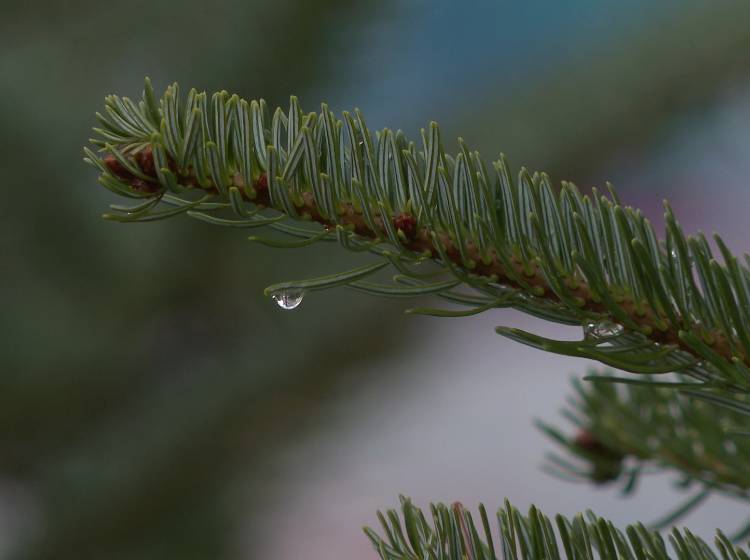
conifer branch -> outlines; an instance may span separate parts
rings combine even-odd
[[[570,436],[544,422],[538,422],[538,426],[570,455],[571,460],[550,453],[547,470],[565,477],[589,480],[598,483],[622,481],[624,493],[632,493],[642,472],[675,471],[680,473],[680,487],[689,485],[750,501],[750,474],[747,470],[746,459],[750,454],[750,439],[738,434],[750,430],[750,407],[745,396],[735,395],[732,408],[718,407],[705,400],[706,394],[700,393],[700,398],[680,394],[669,385],[654,386],[650,379],[638,379],[642,384],[620,384],[611,382],[616,378],[610,373],[587,376],[589,383],[574,382],[574,397],[569,399],[562,415],[575,427]]]
[[[508,305],[553,321],[583,325],[587,333],[582,341],[555,341],[513,329],[499,328],[498,333],[544,350],[594,359],[627,371],[656,374],[676,371],[686,374],[703,386],[743,392],[750,389],[750,260],[740,261],[715,237],[724,261],[720,265],[703,234],[686,238],[670,208],[666,206],[666,234],[663,243],[640,211],[622,205],[610,186],[610,196],[583,195],[569,182],[557,194],[546,175],[521,170],[515,181],[504,157],[492,163],[491,174],[482,159],[461,140],[456,157],[445,153],[436,123],[422,133],[421,150],[400,132],[385,129],[372,136],[359,110],[338,120],[324,103],[319,113],[303,113],[294,97],[287,113],[277,108],[272,116],[264,101],[249,102],[222,91],[211,96],[191,90],[183,101],[176,83],[158,101],[147,80],[143,100],[137,104],[127,98],[108,96],[94,143],[105,156],[86,148],[86,160],[101,171],[100,183],[121,196],[143,200],[133,207],[114,206],[107,218],[124,222],[149,221],[182,214],[217,225],[244,228],[267,226],[300,239],[287,245],[300,246],[317,241],[337,240],[350,250],[369,250],[397,268],[400,273],[394,285],[374,285],[348,273],[275,286],[279,290],[321,289],[336,284],[390,296],[435,293],[448,300],[473,306],[469,313]],[[437,273],[462,283],[472,294],[457,292],[449,280],[425,280],[425,260],[438,265]],[[287,223],[290,218],[318,222],[315,229]],[[282,213],[271,218],[264,213],[265,207]],[[263,240],[272,245],[284,245],[280,240]],[[441,310],[421,310],[433,314],[446,314]]]
[[[148,80],[140,103],[109,95],[93,143],[98,152],[85,147],[86,161],[100,170],[99,182],[116,194],[139,201],[133,206],[114,205],[105,218],[121,222],[148,222],[182,214],[210,224],[236,228],[269,228],[285,234],[291,241],[252,235],[251,240],[275,247],[299,247],[332,240],[353,251],[369,251],[380,258],[376,263],[346,272],[270,286],[266,291],[285,307],[294,309],[305,291],[342,286],[377,295],[407,297],[432,293],[464,310],[419,308],[409,311],[440,316],[462,316],[509,306],[548,320],[584,326],[583,340],[555,341],[513,328],[498,327],[497,333],[543,350],[593,359],[626,371],[650,375],[639,379],[607,377],[578,394],[581,400],[567,414],[580,429],[572,439],[546,424],[541,427],[572,454],[590,464],[588,472],[555,455],[552,463],[567,476],[583,476],[601,482],[627,477],[626,490],[631,492],[643,467],[676,468],[702,489],[665,520],[670,523],[714,491],[747,498],[750,482],[742,468],[745,442],[726,446],[725,422],[742,433],[750,413],[744,397],[750,390],[750,258],[737,259],[715,235],[723,263],[719,263],[703,234],[687,238],[666,203],[666,231],[662,242],[641,212],[622,205],[611,185],[608,196],[584,195],[570,182],[555,191],[546,175],[521,170],[515,180],[504,157],[492,163],[492,170],[460,140],[456,157],[445,153],[436,123],[422,132],[421,147],[386,128],[372,136],[359,110],[338,120],[324,103],[319,113],[304,113],[293,97],[287,114],[277,108],[272,116],[264,100],[248,102],[222,91],[209,97],[192,89],[183,101],[176,83],[158,101]],[[570,521],[558,516],[556,534],[549,520],[533,507],[526,518],[508,504],[499,514],[501,547],[505,558],[607,558],[668,558],[663,540],[639,525],[622,533],[593,514]],[[461,507],[432,506],[433,526],[406,500],[402,500],[405,536],[396,512],[381,517],[386,539],[366,530],[382,558],[495,559],[487,515],[481,508],[484,537],[480,537],[469,514]],[[713,552],[692,534],[675,530],[669,538],[680,558],[717,558]],[[716,544],[723,558],[749,558],[719,533]],[[390,284],[368,279],[389,264],[399,272]],[[666,389],[680,388],[704,401],[677,399]],[[625,457],[636,457],[635,468],[623,469]],[[709,408],[716,403],[724,407],[718,418]]]
[[[458,502],[449,507],[443,504],[431,504],[426,515],[408,499],[401,496],[401,512],[394,510],[378,515],[384,537],[368,527],[365,531],[382,560],[497,560],[498,556],[506,560],[594,560],[665,560],[672,558],[687,560],[748,560],[748,553],[735,545],[719,530],[714,542],[720,557],[704,541],[687,530],[672,529],[667,542],[656,532],[647,530],[642,524],[629,525],[624,532],[616,528],[611,522],[588,511],[571,519],[561,515],[555,516],[554,522],[533,505],[526,516],[506,500],[505,506],[497,512],[497,530],[493,530],[493,525],[483,505],[479,506],[479,519],[475,520],[471,513]],[[670,554],[668,546],[672,548],[674,556]]]

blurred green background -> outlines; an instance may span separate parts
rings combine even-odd
[[[82,161],[82,148],[106,93],[139,96],[145,75],[161,90],[171,81],[209,91],[220,89],[282,105],[294,93],[308,110],[325,100],[337,111],[360,106],[372,127],[402,128],[413,137],[431,118],[440,121],[447,141],[460,135],[489,158],[504,150],[513,164],[549,171],[554,179],[570,179],[585,188],[612,178],[628,201],[659,217],[660,198],[669,195],[689,227],[719,228],[737,251],[750,246],[736,201],[749,202],[746,179],[750,116],[750,3],[739,1],[603,1],[541,2],[349,0],[100,3],[83,0],[66,2],[2,2],[0,26],[0,168],[2,172],[0,362],[0,558],[172,558],[339,557],[375,558],[362,535],[335,520],[320,540],[304,545],[317,528],[298,516],[291,526],[278,521],[300,507],[319,521],[331,510],[343,511],[353,527],[374,521],[374,508],[390,506],[405,480],[388,476],[387,451],[357,460],[358,447],[348,447],[340,426],[367,425],[369,407],[340,409],[362,387],[382,387],[373,411],[415,410],[410,375],[433,384],[434,341],[464,326],[401,318],[404,305],[338,290],[309,297],[298,312],[282,312],[261,294],[267,283],[348,268],[363,260],[331,246],[286,253],[249,244],[244,235],[181,218],[144,225],[113,225],[98,218],[112,200]],[[375,500],[339,492],[302,505],[293,489],[313,484],[313,473],[334,469],[323,453],[294,455],[301,444],[323,438],[358,469],[384,460]],[[461,491],[460,476],[438,479],[435,500]],[[493,505],[510,492],[488,475],[485,500]],[[516,347],[487,338],[509,358],[502,370],[512,370]],[[414,456],[414,475],[430,470],[430,458]],[[275,468],[283,457],[301,457],[290,472]],[[513,422],[532,428],[521,406]],[[564,397],[556,388],[548,397],[552,407]],[[563,371],[579,368],[575,362],[564,362]],[[495,437],[489,422],[484,442]],[[388,450],[388,437],[375,438]]]

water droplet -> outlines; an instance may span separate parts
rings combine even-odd
[[[298,307],[302,303],[304,296],[304,291],[299,289],[283,289],[271,295],[272,299],[282,308],[286,310],[292,310]]]
[[[622,325],[608,320],[602,320],[597,322],[593,321],[590,321],[585,324],[583,328],[585,337],[588,339],[592,339],[596,340],[616,337],[622,333],[624,329]]]

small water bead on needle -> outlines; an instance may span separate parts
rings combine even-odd
[[[612,321],[604,319],[599,321],[589,321],[585,323],[583,328],[585,338],[592,340],[599,340],[611,338],[618,336],[624,331],[624,327],[621,325]]]
[[[278,306],[286,310],[292,310],[298,307],[302,302],[305,294],[304,290],[291,288],[293,289],[283,289],[273,293],[271,296],[274,301],[278,304]]]

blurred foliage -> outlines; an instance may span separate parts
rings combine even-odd
[[[745,81],[750,71],[747,53],[750,48],[750,4],[733,0],[718,0],[710,3],[691,0],[686,2],[653,4],[641,16],[586,37],[565,34],[560,38],[556,64],[545,72],[530,75],[526,66],[514,74],[497,73],[487,80],[487,87],[469,94],[476,102],[460,105],[466,108],[446,134],[461,133],[486,156],[493,158],[502,149],[513,160],[535,169],[544,169],[556,180],[579,182],[589,178],[600,185],[611,171],[611,160],[624,155],[648,153],[652,146],[668,137],[673,117],[696,111],[715,101],[725,90]]]
[[[30,491],[33,527],[18,552],[23,558],[219,558],[232,556],[233,506],[229,494],[238,479],[253,479],[254,470],[290,436],[314,429],[320,397],[363,359],[372,360],[386,349],[398,351],[402,322],[392,320],[400,308],[340,291],[309,299],[291,318],[261,296],[261,288],[272,281],[330,269],[333,259],[353,259],[341,251],[307,250],[287,261],[230,233],[190,223],[121,227],[102,223],[98,216],[112,197],[94,184],[94,174],[81,162],[80,148],[90,133],[92,111],[110,91],[137,95],[143,75],[152,75],[158,88],[175,79],[210,91],[223,88],[282,104],[288,94],[335,91],[352,77],[346,65],[357,31],[394,12],[395,2],[288,1],[154,3],[137,0],[117,7],[97,2],[4,2],[0,24],[0,167],[3,171],[4,203],[0,205],[3,311],[0,315],[0,473]],[[491,81],[482,84],[476,106],[484,130],[497,130],[489,116],[516,119],[500,139],[466,135],[485,154],[502,142],[524,161],[538,147],[540,166],[585,174],[593,160],[570,148],[572,136],[585,137],[587,146],[603,147],[592,155],[603,158],[617,149],[634,117],[651,103],[652,78],[627,56],[634,42],[625,38],[611,49],[624,54],[592,65],[586,57],[569,63],[579,74],[567,80],[568,96],[542,84],[563,84],[557,70],[537,74],[538,91],[520,105],[488,103],[502,87]],[[747,29],[741,27],[743,5],[722,3],[726,8],[701,13],[677,35],[710,49],[710,56],[685,58],[652,22],[644,26],[654,33],[639,60],[650,57],[649,44],[665,52],[662,65],[688,80],[665,79],[659,90],[665,106],[700,74],[706,92],[746,69],[739,58]],[[633,104],[629,112],[603,101],[590,115],[596,127],[584,134],[550,135],[543,152],[536,131],[566,128],[566,106],[584,115],[575,84],[595,84],[599,76],[630,76],[629,83],[641,83],[641,96],[618,93]],[[373,305],[376,337],[366,336],[355,326]],[[646,134],[656,133],[673,108],[644,118]],[[622,60],[630,60],[630,72],[617,72]],[[551,120],[543,109],[558,111],[560,121]],[[690,10],[675,15],[675,21],[687,21]]]
[[[13,149],[1,151],[0,164],[14,202],[1,208],[5,270],[2,281],[7,298],[0,321],[3,363],[0,393],[0,463],[3,473],[30,488],[40,530],[32,533],[22,556],[39,558],[92,557],[227,557],[231,522],[222,518],[223,480],[237,469],[251,469],[257,454],[266,453],[307,414],[329,384],[399,331],[391,327],[373,342],[349,327],[371,302],[358,302],[338,293],[340,308],[335,321],[322,325],[312,300],[290,318],[262,296],[262,287],[291,273],[291,261],[268,261],[266,252],[237,237],[215,252],[220,237],[210,228],[163,228],[159,223],[141,231],[105,226],[98,217],[108,197],[99,191],[81,160],[80,148],[93,123],[91,110],[107,92],[132,83],[130,72],[150,72],[156,76],[189,76],[204,84],[257,92],[276,100],[292,91],[304,92],[310,79],[333,79],[327,62],[353,26],[321,38],[315,29],[343,18],[376,17],[369,4],[331,1],[312,4],[288,2],[189,4],[130,3],[116,14],[101,2],[50,3],[45,11],[27,4],[8,7],[0,33],[5,95],[0,103],[0,126]],[[313,268],[316,260],[340,258],[319,250],[300,255]],[[339,340],[324,352],[319,342],[335,334]],[[378,303],[383,320],[398,311]],[[56,110],[52,102],[63,102],[65,111]],[[283,25],[285,34],[267,32]],[[288,352],[289,337],[299,342]]]
[[[539,427],[554,439],[567,453],[568,458],[552,453],[549,457],[548,470],[567,479],[590,480],[597,482],[620,481],[624,495],[634,492],[643,475],[667,471],[677,474],[677,487],[694,495],[712,491],[747,501],[750,482],[744,460],[750,452],[750,439],[730,432],[747,432],[749,414],[717,407],[711,403],[683,395],[671,388],[647,385],[645,381],[656,381],[656,377],[640,377],[632,380],[645,383],[641,385],[611,383],[612,371],[602,375],[596,375],[596,381],[584,383],[574,379],[574,396],[569,399],[561,414],[574,426],[573,435],[567,436],[548,423],[538,422]],[[731,396],[739,402],[747,401],[746,394],[736,393]]]

